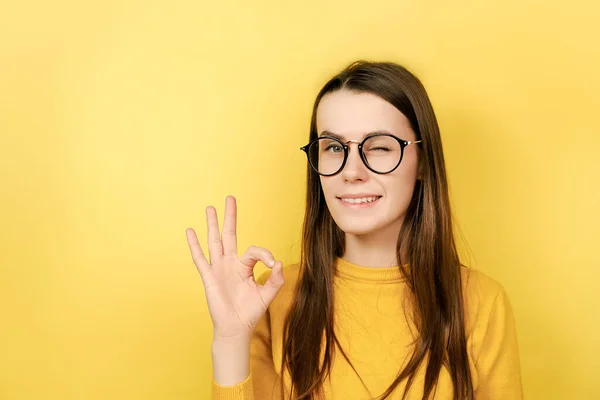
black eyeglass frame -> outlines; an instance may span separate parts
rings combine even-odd
[[[385,133],[379,133],[377,134],[369,135],[361,141],[350,140],[345,143],[338,138],[332,136],[324,135],[314,139],[299,149],[305,152],[310,166],[316,173],[322,176],[334,176],[342,171],[347,161],[349,153],[349,143],[358,143],[358,151],[361,159],[367,168],[374,173],[382,175],[391,173],[398,168],[403,158],[404,148],[412,144],[422,143],[422,140],[412,141],[401,139],[393,135]],[[366,141],[374,137],[378,137],[383,136],[394,138],[400,144],[401,150],[401,155],[399,161],[392,169],[386,172],[381,172],[373,169],[369,164],[363,151],[363,146]],[[344,150],[344,159],[339,169],[333,173],[329,174],[324,174],[319,172],[317,167],[313,165],[310,159],[309,149],[312,144],[317,142],[323,139],[333,140],[339,143]]]

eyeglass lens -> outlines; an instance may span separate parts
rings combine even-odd
[[[400,142],[394,138],[389,136],[372,136],[365,140],[362,148],[368,167],[379,173],[387,173],[394,169],[398,164],[402,156],[402,148]],[[311,144],[308,149],[309,161],[313,167],[321,174],[328,175],[338,172],[344,163],[345,151],[343,145],[340,141],[330,138],[322,137]]]

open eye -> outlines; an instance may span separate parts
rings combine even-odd
[[[331,143],[327,144],[324,150],[326,152],[339,153],[344,151],[343,147],[336,143]]]

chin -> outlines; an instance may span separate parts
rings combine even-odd
[[[361,221],[356,218],[352,220],[345,218],[339,219],[333,218],[339,228],[346,234],[358,236],[362,236],[374,233],[381,229],[381,228],[378,224],[374,224],[374,220],[367,220]]]
[[[403,216],[400,216],[392,218],[383,211],[380,215],[367,215],[359,216],[345,215],[345,213],[339,213],[332,214],[333,219],[337,226],[346,234],[358,236],[375,235],[384,235],[381,237],[387,237],[390,235],[394,235],[397,237],[403,222]]]

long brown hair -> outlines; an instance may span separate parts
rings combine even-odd
[[[410,289],[413,316],[418,332],[412,357],[390,386],[379,398],[387,399],[403,380],[407,380],[403,398],[407,395],[420,365],[426,363],[423,398],[427,400],[434,391],[442,367],[446,366],[452,379],[455,400],[473,400],[473,391],[467,353],[461,278],[461,266],[454,239],[446,173],[439,128],[434,111],[425,89],[419,79],[402,66],[389,62],[355,61],[326,83],[319,93],[314,103],[310,129],[310,140],[317,138],[316,116],[319,103],[324,95],[341,89],[375,94],[396,107],[409,121],[418,141],[422,140],[419,157],[421,177],[417,182],[399,234],[396,248],[398,262]],[[306,209],[303,230],[299,278],[294,298],[285,321],[283,342],[282,373],[287,370],[291,379],[290,398],[293,392],[298,399],[320,399],[323,395],[323,383],[331,370],[334,352],[338,349],[344,358],[352,365],[341,347],[334,331],[334,269],[336,258],[344,256],[345,236],[334,221],[327,207],[320,183],[319,175],[308,166]]]

